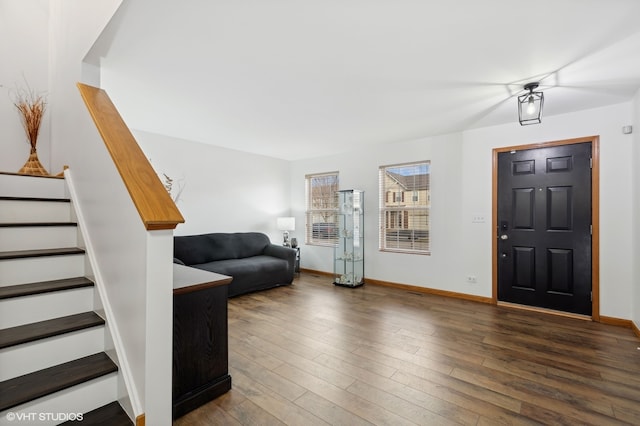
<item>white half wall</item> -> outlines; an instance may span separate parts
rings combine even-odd
[[[128,389],[118,388],[118,397],[131,415],[136,416],[146,411],[147,416],[165,415],[167,425],[171,419],[166,414],[166,406],[156,410],[154,404],[146,407],[145,400],[164,402],[171,391],[171,374],[164,376],[162,387],[155,378],[149,387],[146,382],[146,365],[147,349],[151,355],[159,347],[168,352],[171,330],[164,328],[165,340],[154,342],[154,347],[146,348],[146,324],[150,313],[146,309],[148,301],[146,268],[149,262],[147,250],[148,234],[82,101],[76,83],[85,81],[83,59],[89,49],[123,0],[99,0],[88,2],[81,0],[50,0],[50,83],[49,87],[51,120],[56,125],[51,128],[53,172],[61,170],[63,165],[69,165],[70,181],[74,185],[78,210],[86,219],[83,230],[85,240],[94,258],[93,273],[111,312],[110,325],[114,331],[114,340],[120,343],[119,359]],[[167,276],[163,282],[155,284],[162,290],[166,284],[166,296],[169,301],[168,290],[171,286],[171,276]],[[162,321],[150,321],[154,326],[165,325]],[[163,262],[171,263],[168,252]],[[131,408],[127,400],[127,394],[131,401]],[[95,84],[95,74],[90,82]]]
[[[175,229],[174,235],[188,235],[213,232],[241,232],[254,231],[267,233],[272,242],[279,243],[282,238],[281,232],[276,229],[276,217],[289,215],[290,195],[289,162],[273,158],[135,130],[134,135],[162,181],[166,183],[165,174],[173,180],[171,194],[174,199],[179,196],[176,203],[186,221]]]

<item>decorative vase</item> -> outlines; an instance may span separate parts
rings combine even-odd
[[[40,162],[38,158],[36,148],[32,146],[29,157],[27,161],[24,165],[17,173],[22,174],[48,176],[49,174]]]

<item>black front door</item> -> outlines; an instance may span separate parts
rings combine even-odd
[[[580,314],[592,315],[591,293],[592,289],[591,182],[591,143],[588,142],[498,153],[498,201],[497,222],[498,300]]]

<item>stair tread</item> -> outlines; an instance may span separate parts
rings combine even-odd
[[[9,347],[42,339],[93,327],[104,325],[105,321],[94,312],[86,312],[23,325],[0,330],[0,349]]]
[[[16,406],[70,387],[102,376],[119,370],[106,353],[102,352],[75,360],[4,381],[0,383],[0,412]]]
[[[0,228],[5,228],[26,227],[59,227],[64,226],[77,227],[77,223],[69,221],[65,221],[61,222],[20,222],[4,223],[0,223]]]
[[[0,260],[17,259],[22,258],[37,257],[50,256],[65,255],[82,254],[86,252],[82,249],[77,247],[68,247],[64,248],[56,248],[42,249],[28,250],[8,251],[0,252]]]
[[[58,198],[36,197],[24,197],[4,196],[0,196],[0,200],[13,201],[38,201],[61,202],[70,202],[70,198]]]
[[[25,178],[46,179],[64,179],[64,175],[34,175],[23,173],[14,172],[0,171],[0,175],[17,176],[23,177]]]
[[[82,422],[70,421],[60,424],[62,425],[74,425],[80,423],[83,425],[98,426],[131,426],[134,424],[119,403],[115,401],[84,414]]]
[[[94,285],[93,281],[85,277],[74,277],[70,278],[32,283],[8,286],[0,287],[0,300],[5,299],[57,291],[66,290],[84,287],[89,287]]]

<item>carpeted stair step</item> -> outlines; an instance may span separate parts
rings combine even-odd
[[[87,426],[131,426],[134,424],[132,421],[118,402],[113,402],[84,414],[82,422],[76,421],[68,421],[60,425],[74,425],[81,424]]]
[[[0,330],[0,349],[2,349],[21,344],[85,329],[104,325],[105,321],[94,312],[86,312],[77,314],[29,324],[8,328]]]
[[[118,371],[117,365],[103,352],[95,354],[28,374],[0,382],[0,412],[19,405],[73,386]]]

